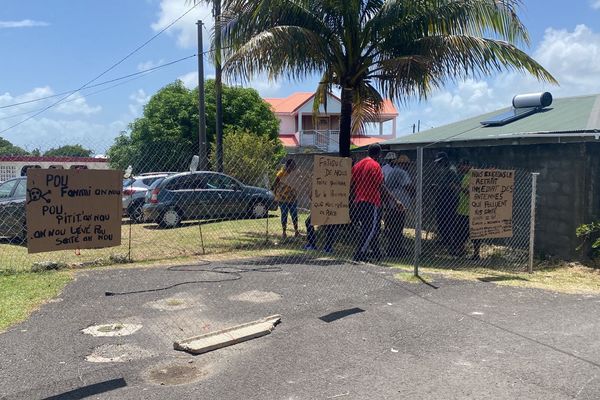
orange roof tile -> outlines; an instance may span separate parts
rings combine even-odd
[[[351,143],[356,146],[361,147],[370,145],[375,143],[379,143],[389,139],[389,138],[366,137],[362,137],[353,136],[352,138],[351,136]]]
[[[264,101],[267,102],[275,113],[293,114],[298,109],[309,101],[314,97],[314,93],[310,92],[296,92],[286,98],[265,98]],[[380,114],[397,116],[398,112],[395,107],[392,101],[385,99],[381,113]],[[334,96],[337,100],[337,96],[331,95]]]
[[[298,147],[299,145],[298,141],[295,135],[280,135],[279,138],[282,143],[285,147]]]
[[[398,116],[399,114],[392,101],[388,99],[384,99],[384,102],[383,107],[381,111],[381,114],[392,115]]]

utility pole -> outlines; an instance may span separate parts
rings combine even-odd
[[[223,124],[222,101],[222,77],[221,54],[221,0],[213,0],[213,11],[215,22],[214,28],[215,64],[215,85],[216,113],[215,117],[216,123],[216,127],[215,131],[216,137],[216,172],[223,172]]]
[[[204,79],[203,45],[203,36],[202,32],[203,26],[202,21],[198,20],[197,23],[198,48],[197,52],[198,62],[198,97],[199,125],[198,129],[199,139],[199,157],[200,161],[199,166],[200,170],[204,171],[208,169],[208,160],[206,128],[205,98]]]

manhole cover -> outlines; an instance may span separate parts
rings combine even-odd
[[[192,363],[183,364],[179,363],[177,364],[171,364],[159,366],[152,369],[148,372],[148,377],[149,381],[155,384],[168,386],[188,384],[195,382],[207,375],[207,372],[201,369]]]
[[[254,290],[245,292],[235,296],[231,296],[229,299],[233,301],[239,301],[257,303],[265,303],[278,301],[282,298],[279,294],[272,292],[266,292]]]
[[[127,336],[132,334],[136,332],[143,327],[141,325],[135,324],[115,323],[110,324],[106,324],[91,326],[87,328],[82,330],[83,333],[98,337],[112,337]]]
[[[86,361],[96,363],[119,362],[127,362],[149,357],[153,354],[147,350],[137,346],[129,344],[106,344],[96,348],[91,355],[86,356]]]
[[[179,296],[172,297],[146,303],[146,306],[163,311],[175,311],[189,308],[194,306],[198,306],[197,302],[193,299],[188,297]]]

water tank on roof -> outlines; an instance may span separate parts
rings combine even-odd
[[[551,105],[553,100],[551,93],[547,92],[540,93],[536,93],[517,95],[514,97],[512,103],[514,108],[518,109],[519,108],[543,107],[547,107]]]

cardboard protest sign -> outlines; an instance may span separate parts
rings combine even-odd
[[[48,169],[28,169],[27,174],[27,198],[26,211],[28,243],[28,252],[33,253],[73,249],[85,249],[111,247],[121,245],[122,189],[122,172],[114,170],[70,170]]]
[[[311,221],[313,225],[331,225],[346,224],[350,223],[349,204],[351,173],[352,162],[350,158],[323,156],[316,155],[314,159],[313,168],[313,176],[311,196]]]
[[[501,238],[512,237],[513,233],[512,227],[513,211],[513,197],[515,174],[515,170],[489,170],[471,169],[470,189],[470,239]]]

